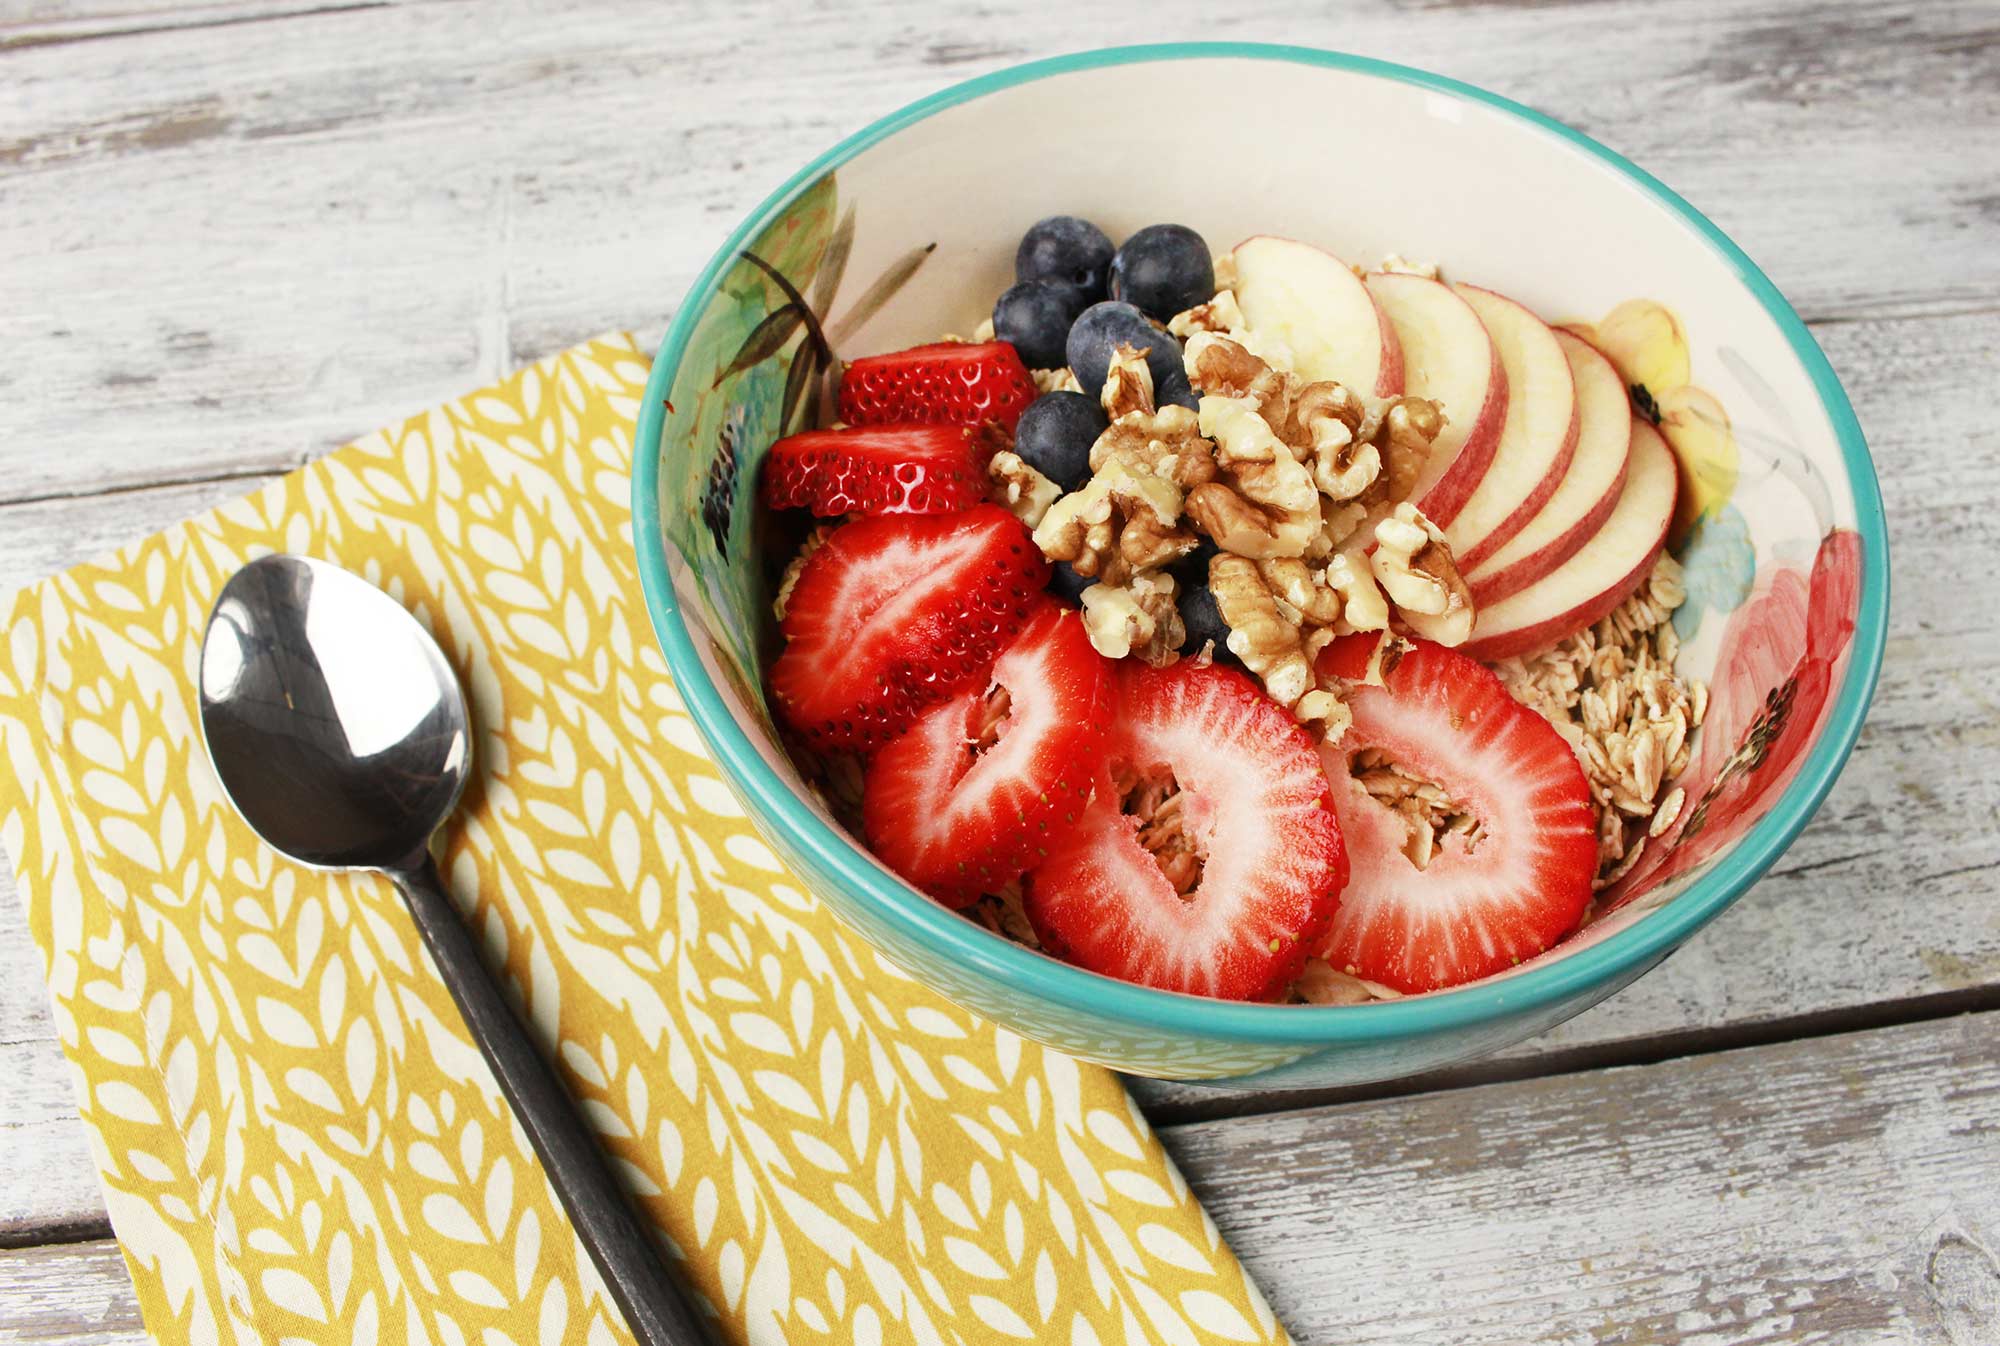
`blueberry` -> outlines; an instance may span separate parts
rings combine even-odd
[[[1202,535],[1193,551],[1169,563],[1166,569],[1176,578],[1183,591],[1190,587],[1207,585],[1210,559],[1219,553],[1220,549],[1214,541]]]
[[[1058,368],[1066,363],[1065,344],[1069,328],[1085,304],[1078,292],[1065,284],[1051,281],[1034,281],[1015,284],[1001,295],[991,313],[995,336],[1014,345],[1022,360],[1032,369]]]
[[[1095,579],[1079,575],[1068,562],[1058,561],[1051,566],[1051,575],[1046,588],[1052,593],[1071,602],[1080,602],[1084,590],[1096,583]]]
[[[1040,220],[1025,233],[1017,248],[1015,269],[1017,282],[1052,279],[1077,289],[1086,304],[1104,298],[1114,248],[1109,238],[1096,226],[1075,216],[1057,215]]]
[[[1090,450],[1109,422],[1097,400],[1076,392],[1058,391],[1041,395],[1022,414],[1015,430],[1015,450],[1021,458],[1068,492],[1079,488],[1091,477]]]
[[[1175,600],[1187,635],[1180,650],[1191,654],[1199,652],[1205,643],[1213,642],[1213,654],[1219,658],[1228,657],[1226,642],[1230,629],[1224,621],[1211,589],[1204,583],[1182,588]]]
[[[1183,225],[1161,224],[1146,227],[1129,237],[1116,253],[1111,264],[1110,287],[1111,297],[1133,304],[1148,315],[1163,321],[1214,296],[1215,286],[1212,257],[1201,235]]]
[[[1066,345],[1067,362],[1082,389],[1093,395],[1101,393],[1115,349],[1123,344],[1148,350],[1146,361],[1156,389],[1168,384],[1176,373],[1185,381],[1181,348],[1177,339],[1130,304],[1107,300],[1085,309],[1071,326]]]
[[[1199,395],[1193,390],[1184,370],[1176,370],[1155,386],[1155,406],[1162,407],[1170,404],[1182,406],[1190,410],[1199,410]]]

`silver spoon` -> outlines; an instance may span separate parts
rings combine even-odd
[[[461,687],[434,641],[401,605],[351,572],[321,561],[274,554],[249,563],[229,579],[215,605],[203,641],[200,671],[201,723],[209,757],[230,800],[265,841],[294,860],[319,868],[376,870],[396,881],[442,977],[616,1304],[641,1346],[692,1346],[706,1340],[566,1091],[513,1013],[441,884],[428,841],[456,806],[471,768],[469,718]]]

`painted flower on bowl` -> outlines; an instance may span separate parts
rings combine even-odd
[[[1748,830],[1764,804],[1789,783],[1827,716],[1838,670],[1856,626],[1862,557],[1860,536],[1850,530],[1833,530],[1822,541],[1809,571],[1779,566],[1761,586],[1761,592],[1731,615],[1723,640],[1705,722],[1696,749],[1680,783],[1687,801],[1674,823],[1604,898],[1604,911],[1613,910],[1713,856]]]

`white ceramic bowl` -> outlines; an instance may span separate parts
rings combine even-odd
[[[745,220],[694,286],[657,358],[639,429],[634,526],[654,622],[686,702],[730,781],[780,854],[860,933],[940,992],[1017,1031],[1126,1070],[1191,1079],[1264,1074],[1260,1082],[1331,1084],[1404,1075],[1487,1052],[1549,1027],[1628,984],[1743,893],[1802,829],[1847,757],[1872,693],[1886,628],[1887,545],[1873,470],[1852,411],[1818,347],[1774,287],[1722,233],[1660,183],[1602,146],[1528,109],[1452,80],[1360,58],[1300,49],[1214,44],[1110,50],[1033,64],[957,86],[872,125],[811,163]],[[1625,371],[1665,413],[1694,517],[1680,541],[1691,597],[1678,616],[1683,671],[1713,683],[1709,718],[1684,779],[1688,804],[1584,933],[1512,972],[1449,992],[1351,1008],[1223,1004],[1117,983],[1013,945],[931,902],[881,868],[819,805],[777,746],[760,689],[775,644],[753,474],[763,450],[803,413],[789,413],[792,372],[804,389],[813,345],[799,324],[770,352],[751,337],[771,314],[798,303],[848,356],[971,332],[1009,281],[1016,242],[1028,223],[1058,211],[1090,217],[1115,237],[1160,220],[1196,226],[1219,252],[1252,233],[1287,234],[1367,265],[1394,251],[1517,298],[1552,321],[1597,321],[1630,300],[1618,326],[1655,333],[1622,355]]]

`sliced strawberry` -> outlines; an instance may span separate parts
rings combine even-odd
[[[966,427],[943,425],[884,425],[792,434],[773,445],[761,469],[764,502],[773,508],[803,507],[824,518],[854,513],[948,513],[969,508],[986,497],[990,443]]]
[[[1477,662],[1432,642],[1416,641],[1407,650],[1389,649],[1379,661],[1381,686],[1354,681],[1346,697],[1354,722],[1340,739],[1321,748],[1354,873],[1320,952],[1335,967],[1411,994],[1460,985],[1540,954],[1574,927],[1590,897],[1598,853],[1588,785],[1572,750],[1545,718],[1512,698],[1495,674]],[[1375,749],[1410,773],[1439,784],[1461,809],[1481,820],[1469,844],[1465,833],[1445,833],[1421,870],[1405,852],[1408,830],[1401,817],[1373,798],[1351,774],[1350,759],[1364,749]],[[1320,673],[1349,680],[1363,677],[1379,643],[1373,635],[1354,635],[1335,641],[1319,658]]]
[[[970,425],[989,419],[1001,421],[1011,432],[1023,411],[1039,395],[1035,383],[1012,344],[997,341],[978,344],[943,342],[855,360],[842,373],[838,400],[841,419],[851,425],[906,423]]]
[[[1263,999],[1283,991],[1322,937],[1347,877],[1347,862],[1318,757],[1307,734],[1248,678],[1230,669],[1184,661],[1164,670],[1128,662],[1118,670],[1118,715],[1107,746],[1109,769],[1078,826],[1026,879],[1026,911],[1039,936],[1052,951],[1093,971],[1167,990],[1224,998]]]
[[[778,713],[816,748],[869,751],[903,730],[925,706],[984,676],[996,652],[1027,619],[1049,572],[1047,564],[1021,523],[1000,506],[987,504],[953,515],[884,515],[860,519],[837,528],[807,560],[792,591],[780,629],[788,642],[771,670],[771,688]]]
[[[867,768],[863,808],[864,830],[872,849],[890,867],[950,905],[961,906],[1016,879],[1073,827],[1091,793],[1111,715],[1112,665],[1092,647],[1079,615],[1048,602],[997,658],[988,679],[926,709],[906,731],[874,754]]]

